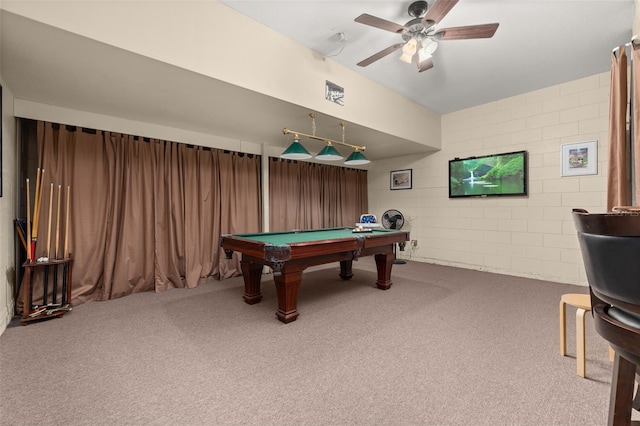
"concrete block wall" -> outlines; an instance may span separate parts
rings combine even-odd
[[[15,120],[13,116],[13,98],[12,93],[0,74],[0,83],[2,87],[2,113],[0,119],[2,123],[1,127],[2,137],[0,145],[2,150],[2,161],[1,174],[2,195],[0,199],[0,330],[0,335],[9,323],[13,315],[14,300],[13,296],[14,288],[16,284],[14,243],[15,233],[13,221],[16,217],[16,146],[15,142],[16,136]]]
[[[608,147],[608,112],[610,76],[607,72],[452,113],[442,116],[442,150],[430,155],[399,158],[376,162],[370,169],[369,194],[371,212],[380,215],[389,208],[399,209],[405,215],[412,239],[417,240],[417,247],[400,252],[398,256],[414,260],[582,285],[587,284],[571,214],[571,209],[577,207],[599,212],[606,210],[606,195]],[[528,196],[448,199],[448,161],[456,157],[460,158],[515,151],[528,150]],[[561,171],[561,148],[562,144],[598,140],[598,175],[563,177]],[[391,191],[389,187],[389,171],[410,168],[413,172],[412,190]]]

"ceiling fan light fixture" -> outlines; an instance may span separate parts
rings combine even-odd
[[[343,157],[330,142],[327,141],[327,145],[316,155],[316,159],[331,161],[335,161],[343,159]]]
[[[297,137],[288,148],[282,153],[280,157],[286,159],[296,160],[300,160],[312,158],[312,156],[309,152],[300,142]]]
[[[462,40],[492,38],[500,23],[472,25],[445,28],[437,30],[435,27],[460,0],[422,0],[411,3],[408,12],[413,18],[403,25],[367,14],[362,14],[354,21],[401,35],[403,43],[397,43],[382,50],[357,64],[359,66],[367,66],[402,47],[403,53],[399,60],[408,63],[414,62],[416,50],[424,51],[418,55],[418,71],[422,72],[433,67],[431,56],[437,47],[436,43],[425,45],[421,44],[427,39],[434,42],[442,40]],[[418,42],[420,49],[415,49]]]
[[[403,53],[409,55],[414,55],[417,49],[417,42],[415,38],[412,38],[406,42],[403,48]]]
[[[401,57],[400,56],[400,60],[407,63],[411,63],[413,55],[416,53],[417,47],[417,41],[413,38],[409,40],[408,40],[403,47],[403,53]]]
[[[426,53],[423,48],[418,53],[418,62],[421,63],[431,58],[431,54]]]
[[[430,56],[437,50],[438,46],[438,42],[429,38],[425,38],[421,43],[422,47],[421,51],[423,51],[426,56]]]
[[[421,49],[418,52],[418,58],[419,64],[427,60],[432,57],[432,55],[436,50],[439,44],[435,41],[428,39],[423,40]]]
[[[412,59],[413,55],[408,55],[404,53],[403,53],[400,58],[401,61],[407,63],[412,63]]]

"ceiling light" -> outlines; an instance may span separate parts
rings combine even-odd
[[[349,165],[362,165],[370,163],[370,162],[359,150],[355,150],[345,161],[344,164]]]
[[[280,158],[299,160],[312,158],[312,156],[301,144],[299,140],[301,136],[307,137],[311,139],[323,141],[327,144],[316,157],[316,159],[333,161],[342,159],[343,157],[332,144],[338,144],[352,148],[354,151],[347,159],[344,164],[349,165],[362,165],[370,162],[362,153],[367,147],[354,145],[345,142],[345,123],[340,123],[342,130],[342,141],[338,141],[320,137],[315,135],[315,113],[311,113],[313,128],[313,134],[307,134],[300,132],[290,130],[286,128],[282,129],[284,134],[294,134],[294,142],[281,154]]]
[[[344,158],[333,146],[330,141],[327,141],[327,145],[316,155],[316,159],[331,161],[335,161],[340,160]]]
[[[295,135],[295,138],[291,145],[282,153],[280,157],[286,159],[299,160],[312,158],[312,156],[306,148],[300,143],[298,135]]]
[[[426,38],[422,41],[422,47],[421,52],[425,52],[424,53],[426,57],[430,56],[436,51],[438,47],[438,43],[432,39]]]
[[[408,41],[407,41],[403,47],[403,53],[401,57],[400,56],[400,60],[407,63],[411,63],[413,55],[416,53],[417,47],[417,41],[413,38]]]

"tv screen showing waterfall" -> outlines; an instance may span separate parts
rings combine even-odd
[[[527,195],[527,151],[522,151],[490,155],[461,159],[457,158],[449,161],[449,198],[464,197],[509,196]]]

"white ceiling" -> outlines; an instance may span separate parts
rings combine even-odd
[[[391,55],[365,68],[357,67],[355,63],[398,41],[399,35],[353,22],[354,18],[365,12],[403,25],[409,19],[407,8],[410,2],[388,1],[234,1],[224,0],[226,4],[322,54],[437,112],[446,113],[609,70],[611,49],[630,40],[634,0],[461,0],[437,27],[499,22],[500,26],[492,39],[443,41],[434,56],[435,67],[422,73]],[[247,141],[260,141],[283,146],[290,142],[282,136],[281,128],[309,129],[308,109],[291,104],[120,49],[7,12],[1,11],[2,74],[9,89],[19,99]],[[428,152],[429,147],[348,122],[347,141],[367,146],[367,155],[371,160]],[[323,129],[323,136],[339,140],[341,136],[335,118],[319,116],[318,127]],[[346,33],[347,40],[343,45],[336,34]],[[328,122],[336,128],[335,134],[327,134]]]
[[[356,66],[358,62],[393,44],[403,42],[400,35],[354,22],[355,18],[364,13],[403,25],[412,18],[407,11],[412,1],[375,1],[293,0],[286,1],[246,0],[220,0],[224,4],[290,38],[439,113],[446,113],[607,71],[610,66],[610,54],[614,47],[630,41],[634,7],[634,0],[460,0],[436,27],[442,28],[498,22],[500,26],[492,39],[442,41],[433,56],[435,67],[419,74],[415,66],[398,61],[400,50],[364,68]],[[346,33],[346,42],[340,42],[339,33]],[[428,0],[429,7],[436,1]]]

